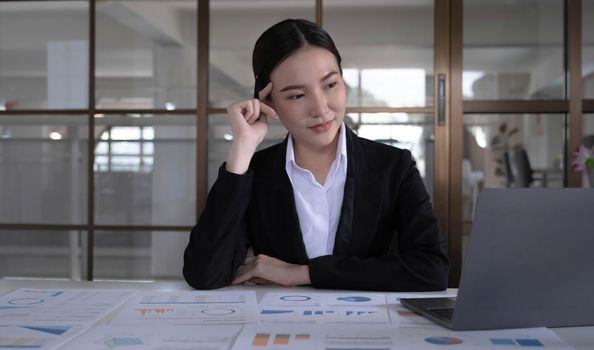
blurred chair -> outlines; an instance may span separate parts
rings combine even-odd
[[[514,180],[514,178],[511,167],[511,163],[510,156],[509,152],[504,152],[503,157],[503,169],[506,180],[506,184],[508,188],[513,186]]]
[[[464,220],[472,220],[474,216],[474,211],[479,191],[480,191],[481,185],[484,179],[484,173],[481,171],[473,171],[470,159],[463,159],[462,164],[462,177],[463,181],[462,185],[463,203],[463,216]]]
[[[532,167],[526,150],[522,148],[511,151],[509,156],[513,183],[513,187],[547,187],[552,184],[548,183],[552,181],[557,185],[553,185],[553,187],[563,184],[563,173],[562,169],[555,167],[542,168],[536,169]]]
[[[534,173],[531,166],[527,153],[525,149],[521,148],[522,149],[517,149],[510,152],[510,162],[511,172],[513,175],[513,181],[514,187],[530,187],[534,182]]]

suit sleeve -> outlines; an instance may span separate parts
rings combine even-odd
[[[188,284],[197,289],[211,289],[223,287],[230,284],[235,272],[245,259],[248,243],[246,212],[250,199],[253,177],[251,173],[240,175],[227,172],[224,163],[219,170],[219,175],[208,196],[206,206],[199,219],[197,224],[192,230],[189,241],[184,254],[183,274]]]
[[[351,256],[328,255],[311,259],[309,264],[311,284],[317,288],[395,291],[423,291],[442,290],[446,288],[449,270],[449,262],[447,257],[445,241],[440,233],[426,189],[409,151],[404,151],[399,167],[390,180],[396,182],[389,186],[396,197],[390,202],[395,203],[392,210],[394,226],[392,231],[385,233],[393,235],[386,240],[390,242],[385,254],[363,258]]]

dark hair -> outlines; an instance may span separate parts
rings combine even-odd
[[[307,20],[301,19],[288,19],[280,22],[267,29],[258,39],[255,44],[252,56],[252,63],[255,79],[254,98],[258,98],[258,93],[269,83],[271,72],[285,59],[297,50],[307,45],[311,45],[326,49],[332,53],[335,57],[342,75],[341,61],[341,57],[331,37],[326,31],[316,24]]]

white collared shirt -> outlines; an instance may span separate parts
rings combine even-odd
[[[310,259],[324,255],[329,255],[333,252],[336,233],[341,212],[347,171],[346,131],[343,123],[340,129],[336,155],[323,184],[318,183],[313,174],[309,171],[298,166],[295,161],[293,141],[289,134],[286,153],[286,172],[292,184],[297,213],[307,254]]]

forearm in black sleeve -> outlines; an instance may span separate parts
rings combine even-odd
[[[310,279],[313,287],[329,289],[341,289],[387,291],[433,291],[446,289],[447,283],[447,269],[438,255],[415,252],[411,252],[402,257],[393,254],[389,254],[378,257],[364,258],[349,256],[328,255],[315,258],[310,260],[309,267]]]
[[[240,175],[227,172],[224,163],[219,170],[219,175],[208,196],[206,206],[200,217],[198,223],[192,230],[189,242],[184,254],[184,262],[183,273],[186,280],[192,287],[199,289],[208,289],[219,288],[230,284],[234,274],[245,258],[248,241],[247,233],[246,212],[249,202],[253,178],[252,174]]]
[[[440,238],[435,225],[428,224],[423,232],[417,232],[417,236],[414,242],[402,242],[397,233],[393,238],[400,242],[391,242],[389,252],[381,256],[364,258],[349,256],[328,255],[311,259],[309,263],[309,270],[312,286],[319,288],[388,291],[435,291],[447,288],[449,265],[445,249],[445,243]]]

